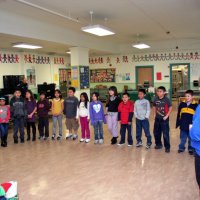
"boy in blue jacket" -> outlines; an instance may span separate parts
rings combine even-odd
[[[191,145],[195,150],[195,165],[196,179],[200,190],[200,104],[197,108],[195,113],[193,117],[193,122],[192,126],[190,130]]]
[[[193,149],[191,145],[191,142],[189,134],[189,127],[191,123],[192,125],[192,119],[194,114],[197,107],[197,103],[193,100],[193,91],[191,90],[187,90],[185,93],[185,99],[184,101],[180,103],[178,110],[177,116],[176,127],[180,127],[180,142],[179,146],[178,153],[181,153],[185,151],[185,145],[188,138],[188,150],[189,154],[193,155]]]

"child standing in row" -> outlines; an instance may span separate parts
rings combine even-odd
[[[42,139],[47,140],[49,137],[49,118],[48,113],[50,109],[50,107],[51,107],[48,99],[46,99],[46,94],[45,92],[41,92],[40,95],[40,99],[37,103],[37,112],[39,119],[38,125],[39,133],[39,137],[40,141]],[[45,132],[44,134],[44,130],[45,128]]]
[[[27,112],[28,117],[27,118],[27,140],[28,142],[31,138],[30,134],[31,130],[31,126],[32,128],[32,141],[35,141],[36,139],[36,134],[35,117],[35,113],[37,109],[37,104],[34,98],[33,94],[30,90],[27,90],[26,94],[25,92],[26,101],[25,99],[25,104]]]
[[[145,97],[146,93],[145,89],[141,89],[138,91],[138,95],[139,99],[138,101],[137,99],[134,105],[134,115],[136,119],[136,138],[137,142],[136,147],[141,147],[142,145],[142,141],[141,136],[142,138],[142,129],[144,129],[145,135],[147,139],[146,147],[148,150],[151,146],[152,142],[151,140],[151,136],[149,128],[150,107],[150,105],[149,101],[144,98]]]
[[[162,133],[163,133],[164,143],[165,148],[165,152],[168,153],[170,152],[170,145],[169,126],[169,118],[170,114],[172,111],[172,105],[170,101],[165,95],[166,91],[165,87],[161,86],[157,88],[157,96],[154,101],[153,105],[155,121],[154,126],[154,132],[155,142],[156,144],[155,149],[162,149],[163,146],[161,140]]]
[[[193,91],[191,90],[187,90],[185,93],[185,101],[181,102],[179,106],[177,115],[176,128],[179,127],[180,127],[180,142],[179,146],[178,153],[181,153],[185,151],[185,145],[188,138],[188,150],[189,154],[193,155],[193,148],[191,145],[191,141],[189,133],[189,126],[192,124],[193,116],[198,105],[197,104],[194,100],[193,102]]]
[[[128,146],[132,146],[133,145],[132,130],[132,120],[133,116],[134,106],[133,102],[129,100],[129,95],[128,93],[124,93],[122,97],[122,101],[119,105],[118,110],[118,119],[121,125],[120,131],[121,137],[121,139],[118,145],[120,146],[125,144],[125,142],[126,128],[128,131]]]
[[[80,100],[77,111],[77,119],[80,118],[80,120],[82,136],[80,140],[80,142],[82,142],[89,143],[90,141],[90,134],[89,123],[90,119],[89,104],[89,99],[87,93],[83,92],[80,96]]]
[[[61,91],[57,89],[55,91],[55,98],[53,98],[52,103],[52,111],[53,127],[52,140],[55,140],[56,136],[56,129],[57,123],[58,121],[59,130],[59,134],[57,138],[57,140],[61,140],[62,138],[62,115],[64,107],[64,100],[62,98]]]
[[[73,138],[71,139],[76,140],[78,138],[78,134],[77,134],[79,126],[78,119],[76,117],[77,113],[77,109],[79,102],[77,98],[77,97],[74,96],[76,91],[74,87],[69,87],[68,92],[68,96],[64,101],[64,113],[66,116],[66,126],[69,131],[69,133],[66,137],[66,139]],[[72,134],[72,130],[74,130],[74,134]]]
[[[195,166],[196,180],[198,184],[199,190],[200,193],[200,104],[197,108],[193,117],[193,124],[189,127],[191,128],[190,131],[191,145],[195,150]]]
[[[91,125],[94,127],[95,141],[94,143],[97,144],[103,144],[104,140],[103,133],[103,123],[106,123],[106,121],[103,108],[103,104],[98,100],[99,96],[99,93],[95,92],[92,95],[92,102],[90,104],[90,113]]]
[[[20,137],[21,143],[24,143],[24,129],[25,119],[27,115],[27,112],[25,106],[25,102],[23,98],[21,96],[21,91],[18,89],[16,89],[14,93],[14,97],[11,99],[10,103],[11,117],[13,118],[14,128],[14,133],[13,137],[14,139],[14,143],[17,144],[18,142],[18,130],[20,133]]]
[[[118,133],[118,107],[121,100],[120,99],[118,96],[117,89],[115,86],[111,86],[109,89],[109,98],[107,104],[106,103],[107,119],[108,129],[112,136],[111,143],[113,145],[117,143]]]
[[[10,110],[9,106],[5,105],[5,99],[4,97],[0,97],[0,130],[1,146],[3,147],[7,147],[7,143],[8,129],[8,125],[10,117]]]

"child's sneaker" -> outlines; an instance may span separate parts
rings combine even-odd
[[[193,150],[189,150],[188,152],[191,156],[192,154],[193,156],[194,152]]]
[[[178,153],[183,153],[185,151],[180,149],[179,148]]]
[[[137,142],[136,147],[141,147],[143,145],[141,141],[139,142]]]
[[[78,137],[77,133],[76,135],[75,133],[72,137],[73,140],[76,140]]]
[[[162,149],[162,145],[159,146],[157,145],[153,148],[157,149],[155,150]]]
[[[148,144],[146,144],[146,149],[150,149],[151,148],[151,144],[146,143]]]
[[[126,144],[121,142],[116,145],[121,146],[125,145]]]
[[[14,139],[14,144],[17,144],[18,142],[18,140],[16,139]]]
[[[134,145],[132,144],[128,144],[128,147],[132,147]]]
[[[39,136],[38,139],[40,140],[44,139],[44,136]]]
[[[86,139],[82,138],[81,137],[80,142],[84,142],[85,140]]]
[[[86,139],[85,142],[85,143],[89,143],[90,141],[90,139]]]
[[[52,138],[50,139],[55,140],[55,135],[52,135]]]
[[[99,142],[99,140],[95,140],[94,143],[94,144],[98,144]]]
[[[71,139],[73,135],[74,134],[68,133],[70,134],[66,135],[66,140]]]
[[[49,137],[44,137],[44,140],[48,140]]]
[[[61,140],[62,138],[63,137],[59,135],[57,138],[57,140]]]
[[[170,153],[170,149],[168,148],[166,148],[165,151],[166,153]]]
[[[99,139],[99,144],[103,144],[104,142],[104,140],[103,139]]]

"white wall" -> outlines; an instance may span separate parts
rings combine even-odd
[[[25,75],[26,77],[26,70],[28,69],[35,68],[36,78],[36,87],[32,87],[31,89],[35,91],[37,87],[37,84],[41,84],[44,82],[51,83],[55,83],[59,88],[59,69],[62,68],[66,68],[66,66],[69,66],[70,62],[70,58],[66,56],[66,57],[55,55],[52,56],[43,54],[34,54],[23,52],[24,53],[14,52],[4,51],[0,51],[1,56],[4,53],[8,54],[12,54],[11,53],[19,55],[20,59],[20,63],[0,63],[0,88],[3,88],[3,76],[6,75]],[[43,64],[29,63],[25,63],[24,58],[24,54],[29,54],[39,56],[46,56],[50,57],[50,64]],[[60,58],[60,57],[64,58],[64,64],[55,64],[54,61],[54,57],[56,57]],[[55,79],[56,75],[58,79],[56,81]]]
[[[104,63],[98,63],[94,64],[90,63],[90,69],[107,68],[116,68],[116,81],[115,85],[117,85],[120,90],[122,90],[124,85],[128,85],[129,87],[130,88],[135,89],[136,85],[136,66],[144,66],[153,65],[154,67],[154,84],[156,87],[160,85],[161,85],[165,86],[168,90],[170,87],[170,77],[164,77],[166,76],[170,76],[170,64],[177,63],[190,63],[191,71],[191,77],[190,75],[191,85],[192,85],[193,80],[199,79],[200,75],[200,52],[199,50],[198,57],[198,58],[193,57],[193,58],[187,60],[186,58],[161,61],[141,61],[137,62],[133,60],[133,55],[113,55],[94,57],[90,57],[90,62],[91,60],[91,59],[98,60],[99,57],[103,58]],[[186,53],[190,53],[192,52],[194,56],[196,51],[188,51],[190,52],[166,52],[167,55],[175,53],[176,53],[177,56],[177,53],[186,55]],[[126,81],[122,80],[122,76],[126,75],[124,74],[126,73],[130,73],[131,77],[130,76],[130,81]],[[157,80],[156,77],[156,73],[161,71],[162,75],[162,80]],[[151,54],[151,55],[156,54],[161,55],[161,53],[148,53],[146,54],[137,54],[134,56],[143,56]],[[91,83],[91,88],[92,88],[96,85],[100,84],[104,85],[106,84],[100,83]],[[127,62],[123,62],[123,56],[127,56],[128,58],[128,64]],[[107,86],[113,85],[113,83],[106,83]],[[107,63],[107,58],[109,57],[110,59],[110,63]],[[121,63],[117,63],[117,58],[119,58]],[[162,52],[163,55],[166,54]]]

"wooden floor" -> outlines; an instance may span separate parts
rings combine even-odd
[[[179,130],[174,129],[175,125],[176,112],[174,111],[171,117],[171,142],[172,146],[170,155],[161,150],[149,149],[123,146],[124,147],[114,146],[110,146],[110,137],[105,124],[104,128],[105,142],[103,145],[93,145],[93,131],[92,127],[92,141],[88,144],[83,144],[78,141],[68,141],[64,140],[60,141],[46,141],[26,142],[23,144],[13,144],[12,135],[10,129],[8,149],[0,148],[0,182],[12,180],[18,181],[20,200],[53,200],[57,199],[70,200],[144,200],[195,200],[199,199],[198,190],[195,178],[194,167],[194,157],[190,155],[186,152],[182,154],[177,153],[179,141]],[[134,125],[134,146],[135,144],[135,123]],[[151,119],[151,134],[152,130],[153,119]],[[144,137],[142,142],[146,143]]]

